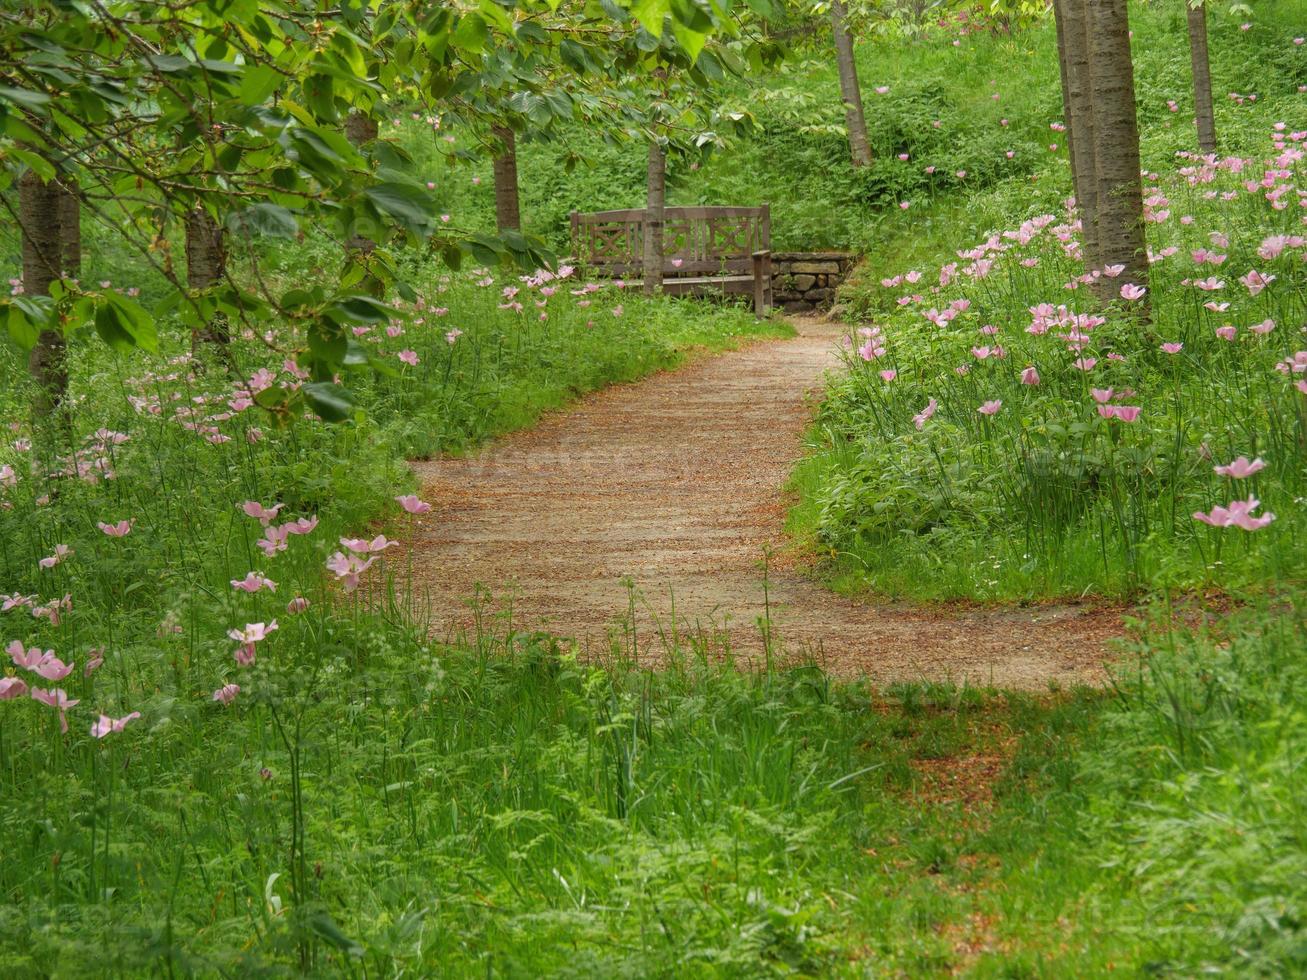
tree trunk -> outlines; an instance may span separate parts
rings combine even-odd
[[[1097,178],[1094,124],[1089,88],[1088,25],[1083,0],[1055,0],[1055,13],[1063,73],[1063,95],[1068,152],[1072,162],[1073,190],[1080,216],[1083,259],[1087,268],[1095,268],[1098,262],[1097,203]]]
[[[521,226],[515,134],[512,129],[505,126],[495,126],[491,132],[504,148],[494,158],[494,185],[497,228],[501,233],[507,230],[520,230]]]
[[[643,289],[645,295],[653,295],[662,290],[663,280],[665,194],[666,156],[665,149],[656,141],[651,141],[649,147],[647,177],[647,203],[644,216],[642,257]]]
[[[354,146],[359,147],[377,138],[379,131],[378,123],[368,115],[357,110],[351,110],[347,116],[344,125],[344,133]],[[370,253],[376,246],[372,240],[363,235],[351,235],[346,244],[347,251],[354,252]]]
[[[855,167],[869,166],[872,161],[872,153],[869,145],[852,40],[846,25],[846,10],[843,0],[832,0],[831,15],[842,99],[845,105],[847,130],[852,162]]]
[[[1194,93],[1197,135],[1200,149],[1205,153],[1214,153],[1217,148],[1209,60],[1206,10],[1205,5],[1187,7],[1187,19]]]
[[[1124,265],[1124,273],[1110,281],[1114,290],[1127,283],[1148,286],[1148,266],[1144,231],[1139,142],[1127,8],[1127,0],[1086,0],[1090,45],[1090,91],[1094,129],[1095,168],[1097,175],[1097,231],[1100,268],[1112,265]]]
[[[19,183],[23,291],[26,296],[49,296],[51,284],[60,278],[63,259],[60,218],[61,200],[65,193],[57,180],[45,181],[29,169],[21,177]],[[59,415],[67,416],[62,410],[67,395],[68,379],[65,338],[58,329],[42,329],[29,356],[29,371],[37,386],[33,404],[34,417],[38,423]]]
[[[60,227],[62,271],[67,278],[76,278],[80,273],[82,251],[81,238],[81,204],[78,184],[73,178],[65,177],[60,180],[59,219]]]
[[[212,215],[200,205],[187,214],[185,225],[185,248],[188,284],[192,291],[202,291],[210,289],[226,275],[226,255],[223,229]],[[229,326],[224,314],[216,313],[205,326],[192,330],[192,354],[196,353],[201,342],[209,342],[223,347],[230,342]]]

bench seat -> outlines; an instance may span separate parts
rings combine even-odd
[[[756,314],[763,316],[772,304],[769,206],[753,207],[668,207],[664,214],[663,292],[672,295],[697,295],[710,291],[753,294]],[[608,276],[627,286],[642,283],[644,228],[643,208],[591,213],[572,212],[571,219],[574,260],[589,273]]]

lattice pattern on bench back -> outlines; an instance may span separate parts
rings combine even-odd
[[[770,223],[769,206],[757,207],[667,207],[664,219],[664,268],[671,275],[694,275],[750,272],[753,253],[770,249]],[[593,213],[572,213],[573,256],[585,266],[614,275],[640,272],[642,268],[644,229],[644,209],[628,209]]]

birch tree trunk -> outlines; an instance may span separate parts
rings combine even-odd
[[[1083,0],[1055,0],[1055,13],[1064,72],[1063,95],[1068,151],[1072,161],[1073,189],[1081,222],[1082,255],[1087,268],[1095,268],[1098,262],[1098,182],[1095,155],[1095,133],[1089,86],[1088,24]]]
[[[185,225],[185,248],[188,284],[193,291],[209,290],[226,275],[226,258],[224,232],[214,217],[202,207],[197,207],[187,215]],[[192,354],[196,353],[201,342],[209,342],[223,347],[230,342],[229,326],[224,314],[217,312],[205,326],[192,330]]]
[[[370,116],[357,110],[351,110],[346,118],[344,125],[345,135],[354,146],[359,147],[377,138],[379,131],[378,123]],[[375,247],[375,243],[367,237],[355,234],[346,243],[347,251],[371,252]]]
[[[66,193],[57,180],[45,181],[29,169],[21,177],[19,183],[19,213],[22,237],[21,245],[23,291],[26,296],[49,296],[51,284],[60,278],[63,261],[63,245],[60,219],[61,199]],[[63,410],[68,388],[66,342],[62,332],[56,329],[42,329],[29,355],[28,367],[37,387],[33,402],[33,416],[39,424],[62,415],[61,425],[66,425],[67,417]]]
[[[1195,117],[1199,147],[1203,153],[1214,153],[1217,148],[1209,60],[1206,9],[1204,4],[1196,7],[1187,5],[1187,19],[1194,93]]]
[[[845,106],[847,130],[852,162],[855,167],[869,166],[873,160],[867,134],[865,118],[855,60],[852,39],[847,29],[847,13],[843,0],[833,0],[831,7],[831,16],[842,100]]]
[[[1125,272],[1110,281],[1114,290],[1127,283],[1148,286],[1148,266],[1144,233],[1139,141],[1127,7],[1127,0],[1085,0],[1089,35],[1090,95],[1094,132],[1095,167],[1097,175],[1097,232],[1099,268],[1122,264]]]
[[[75,278],[80,274],[82,252],[81,233],[81,204],[78,184],[73,178],[65,177],[60,180],[59,216],[62,270],[66,277]]]
[[[644,295],[653,295],[662,290],[663,280],[665,196],[666,156],[665,149],[656,141],[651,141],[649,147],[647,175],[647,200],[643,225],[642,261],[643,287]]]
[[[514,131],[506,126],[495,126],[491,132],[504,148],[495,156],[493,161],[495,202],[497,227],[500,232],[508,230],[521,230],[520,202],[515,137]]]

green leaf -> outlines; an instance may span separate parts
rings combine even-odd
[[[7,319],[7,326],[10,337],[23,350],[31,350],[35,345],[39,336],[39,326],[31,320],[17,304],[10,304]]]
[[[25,109],[32,110],[38,110],[50,102],[52,98],[48,94],[6,86],[0,86],[0,100],[8,101]]]
[[[424,189],[411,184],[391,181],[380,183],[365,189],[364,194],[379,211],[395,219],[417,234],[426,234],[430,229],[435,213],[435,209],[431,194]]]
[[[461,16],[451,36],[451,43],[456,47],[465,51],[476,53],[484,50],[490,39],[489,29],[483,17],[476,13],[469,13]]]
[[[388,322],[395,312],[382,302],[373,297],[361,294],[342,299],[333,304],[332,312],[339,315],[339,318],[358,323],[379,324]]]
[[[332,382],[313,382],[304,385],[301,390],[310,406],[320,417],[329,422],[340,422],[352,416],[356,404],[350,392],[341,386]]]
[[[671,11],[671,0],[636,0],[631,9],[631,13],[640,24],[651,34],[656,37],[661,37],[665,19]]]
[[[121,352],[126,352],[138,347],[152,353],[158,353],[158,340],[153,318],[143,307],[119,293],[109,292],[104,295],[95,312],[95,324],[97,331],[110,347]]]
[[[227,224],[229,229],[237,233],[254,233],[283,238],[295,237],[299,229],[294,215],[286,208],[266,202],[261,202],[239,212],[235,212],[228,217]]]

